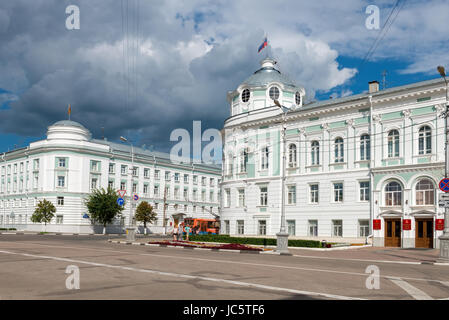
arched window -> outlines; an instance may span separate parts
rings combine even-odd
[[[240,172],[242,173],[247,172],[248,154],[247,150],[246,149],[242,151],[240,155]]]
[[[385,188],[385,205],[388,206],[401,206],[402,204],[402,187],[398,182],[394,181],[388,183]]]
[[[274,86],[269,89],[269,95],[272,100],[276,100],[279,99],[280,92],[278,88]]]
[[[399,132],[396,130],[391,130],[388,134],[388,157],[399,157]]]
[[[363,134],[360,139],[360,160],[370,160],[370,136],[367,134]]]
[[[342,138],[339,137],[335,139],[334,151],[335,155],[335,162],[344,162],[344,143]]]
[[[301,96],[299,92],[296,92],[295,97],[295,102],[297,106],[299,106],[301,102]]]
[[[263,170],[268,169],[269,161],[268,163],[269,157],[269,149],[268,147],[264,147],[262,150],[261,157],[261,169]]]
[[[431,142],[432,132],[430,127],[428,126],[424,126],[419,129],[419,154],[430,154],[432,151],[432,147]]]
[[[297,163],[297,149],[295,144],[290,144],[288,150],[288,166],[291,167],[296,167]]]
[[[319,165],[320,161],[319,160],[319,152],[320,154],[319,147],[319,142],[317,141],[313,141],[311,144],[311,164],[314,165]]]
[[[426,178],[424,178],[419,181],[416,186],[416,205],[434,205],[434,199],[435,187],[433,183],[430,179]]]
[[[250,97],[250,93],[249,89],[244,89],[241,95],[242,102],[246,103],[247,102],[249,101]]]

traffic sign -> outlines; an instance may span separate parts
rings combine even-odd
[[[88,219],[89,217],[90,216],[86,213],[84,213],[83,218]]]
[[[449,192],[449,178],[445,178],[440,181],[439,186],[440,190],[444,191],[445,192]]]
[[[120,198],[123,198],[126,193],[126,190],[118,190],[117,193],[118,193]]]
[[[133,199],[134,201],[138,201],[139,198],[137,194],[134,194]]]
[[[439,200],[438,204],[439,204],[440,207],[449,208],[449,200]]]
[[[117,199],[117,203],[119,206],[123,206],[124,204],[124,199],[123,198],[119,198]]]

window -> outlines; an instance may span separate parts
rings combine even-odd
[[[133,183],[132,191],[133,193],[137,193],[137,183]]]
[[[165,190],[164,192],[165,194],[163,195],[167,198],[169,198],[170,194],[170,187],[168,186],[166,186],[164,190]]]
[[[33,162],[34,166],[34,170],[37,170],[35,171],[39,170],[39,159],[35,159]],[[9,174],[9,171],[8,172]]]
[[[206,177],[202,177],[201,180],[201,182],[202,186],[206,186]]]
[[[334,159],[336,163],[339,162],[344,162],[344,144],[343,139],[339,137],[335,139],[334,148],[334,153],[335,159]]]
[[[295,102],[297,106],[298,104],[298,107],[301,103],[301,96],[299,92],[296,92],[295,97]]]
[[[179,199],[179,188],[175,188],[174,191],[174,193],[175,199]]]
[[[63,224],[63,216],[61,215],[57,215],[56,218],[56,224]]]
[[[187,200],[188,196],[188,189],[184,189],[183,194],[184,199]]]
[[[260,206],[267,206],[268,193],[267,192],[267,187],[261,187],[260,190]]]
[[[125,165],[121,165],[121,174],[123,175],[127,174],[126,173],[127,166]]]
[[[317,184],[313,184],[311,185],[310,186],[310,203],[318,203],[319,201],[319,185]]]
[[[157,197],[159,196],[159,186],[154,186],[154,196]]]
[[[316,220],[308,220],[308,235],[312,237],[314,237],[318,236],[318,221]]]
[[[115,164],[111,163],[109,165],[109,172],[110,174],[114,174],[115,172]]]
[[[288,150],[288,166],[291,168],[296,167],[297,163],[297,149],[295,144],[290,144]]]
[[[188,183],[189,181],[189,175],[188,174],[184,174],[184,183]]]
[[[239,207],[244,207],[245,205],[245,190],[243,189],[238,189],[239,203]]]
[[[132,175],[134,176],[138,176],[138,168],[137,167],[133,167],[132,171]]]
[[[291,236],[295,236],[296,226],[295,220],[286,220],[287,224],[288,234]]]
[[[332,236],[337,237],[342,237],[342,220],[332,220],[333,230],[333,232]]]
[[[63,176],[58,176],[58,187],[65,187],[65,177]]]
[[[287,203],[290,204],[296,204],[296,186],[288,186],[288,199]]]
[[[177,182],[181,181],[180,180],[179,177],[180,179],[180,174],[179,173],[175,173],[174,177],[174,181]]]
[[[197,198],[197,190],[193,190],[193,200],[195,200],[196,202]]]
[[[159,180],[160,178],[160,170],[155,170],[154,174],[155,180]]]
[[[401,206],[402,204],[402,189],[401,185],[397,182],[393,181],[393,182],[388,183],[385,188],[385,205],[388,206]]]
[[[364,181],[359,183],[360,191],[360,201],[369,201],[370,199],[370,184],[368,181]]]
[[[61,168],[65,168],[66,166],[66,159],[64,158],[58,158],[58,166]]]
[[[276,100],[280,98],[279,97],[280,92],[278,88],[274,86],[269,89],[269,95],[272,100]]]
[[[360,141],[360,160],[370,160],[370,136],[367,134],[365,134],[361,136]]]
[[[150,169],[146,168],[144,168],[144,178],[149,178],[150,173]]]
[[[57,203],[59,206],[63,206],[64,204],[64,197],[57,197]]]
[[[171,179],[170,175],[170,171],[165,171],[165,181],[170,181]]]
[[[399,132],[396,130],[391,130],[388,134],[388,156],[389,158],[394,157],[399,157]]]
[[[212,191],[210,191],[210,194],[209,201],[212,202],[214,201],[214,192]]]
[[[269,149],[268,147],[264,147],[262,150],[261,155],[261,169],[264,170],[268,169],[269,159]]]
[[[126,182],[121,182],[120,185],[120,190],[126,190]]]
[[[425,154],[430,154],[432,151],[431,139],[432,137],[431,128],[428,126],[424,126],[420,128],[419,133],[419,153],[420,155]]]
[[[243,235],[244,233],[244,220],[237,220],[237,234],[239,235]]]
[[[210,186],[214,186],[214,178],[210,178]]]
[[[193,184],[198,184],[198,177],[199,176],[195,175],[193,177]]]
[[[434,198],[435,188],[433,182],[429,179],[422,179],[417,183],[416,188],[416,205],[434,205]]]
[[[259,220],[258,223],[258,235],[266,235],[266,220]]]
[[[201,193],[201,199],[203,202],[206,201],[206,192],[204,189]]]
[[[343,202],[343,183],[334,183],[334,202]]]
[[[97,178],[92,178],[91,181],[91,188],[92,190],[97,188]]]
[[[369,220],[359,220],[359,237],[365,237],[369,236],[370,231],[369,224]]]
[[[250,93],[249,89],[245,89],[245,91],[244,89],[241,95],[242,102],[246,102],[245,103],[249,101],[250,97]]]
[[[226,194],[225,201],[225,207],[230,207],[231,199],[230,189],[225,189],[225,196]]]
[[[224,221],[223,230],[223,234],[230,234],[230,224],[229,220],[224,220],[223,223]]]
[[[242,151],[240,155],[240,171],[241,173],[245,173],[247,171],[248,155],[247,151],[246,149]]]
[[[98,161],[91,160],[91,171],[96,172],[100,171],[100,162]]]
[[[114,181],[113,180],[109,180],[108,183],[108,188],[113,189],[114,189]]]
[[[320,164],[319,155],[320,157],[319,142],[317,141],[313,141],[311,144],[311,164],[314,165],[318,165]]]

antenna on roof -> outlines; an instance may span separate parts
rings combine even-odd
[[[105,138],[104,133],[104,127],[101,127],[102,131],[102,140],[106,139]]]
[[[382,75],[382,89],[383,91],[386,87],[386,80],[387,70],[383,70]]]

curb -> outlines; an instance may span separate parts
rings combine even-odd
[[[189,247],[169,245],[154,244],[150,243],[136,242],[113,240],[109,239],[108,242],[110,243],[130,245],[138,245],[143,246],[141,245],[156,247],[172,248],[190,250],[214,251],[217,252],[227,252],[247,254],[278,254],[273,252],[269,251],[243,250],[227,249],[223,249],[203,248]],[[282,255],[290,255],[291,257],[291,254],[279,254]]]

